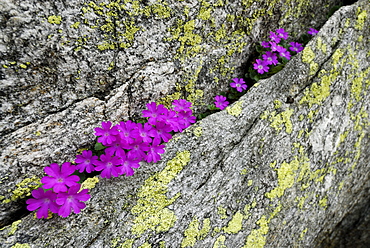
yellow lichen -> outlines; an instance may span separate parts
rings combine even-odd
[[[238,211],[229,222],[227,227],[224,227],[224,232],[230,234],[234,234],[239,232],[242,228],[242,221],[244,216]]]
[[[147,242],[145,242],[145,243],[138,247],[139,248],[151,248],[152,247],[151,244],[150,244]]]
[[[195,136],[200,137],[202,134],[202,127],[197,127],[195,128],[194,128],[193,132]]]
[[[265,236],[268,232],[269,228],[268,226],[268,222],[266,218],[266,216],[262,216],[257,222],[257,224],[261,227],[258,229],[253,229],[249,235],[248,235],[245,246],[242,248],[262,248],[265,246],[266,240],[266,236]]]
[[[31,195],[31,191],[38,188],[40,185],[40,179],[35,176],[32,176],[34,177],[24,179],[19,183],[15,185],[16,189],[12,191],[12,195],[11,195],[10,199],[7,199],[3,200],[3,203],[8,203],[15,200],[26,197]]]
[[[270,126],[276,130],[278,132],[282,130],[282,126],[284,125],[287,133],[289,134],[292,133],[293,127],[290,118],[294,111],[293,109],[288,108],[288,109],[278,114],[274,111],[269,115],[269,121],[271,122]],[[262,119],[265,119],[267,113],[264,114],[266,115],[261,116]]]
[[[96,175],[95,177],[89,178],[88,178],[81,184],[81,188],[80,191],[84,189],[90,189],[94,188],[97,183],[99,182],[99,179]]]
[[[10,232],[9,230],[8,236],[13,235],[16,231],[18,227],[18,226],[21,222],[21,220],[20,220],[13,222],[11,225]]]
[[[48,22],[51,24],[59,24],[57,25],[61,24],[62,19],[61,16],[57,16],[53,15],[48,17]]]
[[[171,160],[167,162],[167,166],[160,172],[157,173],[146,180],[143,186],[139,190],[138,195],[137,205],[132,208],[130,212],[137,217],[133,220],[133,225],[131,229],[132,234],[141,235],[147,230],[153,230],[157,232],[161,232],[168,231],[177,219],[173,211],[169,210],[167,206],[172,204],[180,195],[179,193],[170,199],[167,198],[166,194],[167,190],[167,186],[190,160],[190,151],[184,151],[182,152],[178,152],[176,156]]]
[[[242,111],[242,107],[243,101],[239,101],[235,103],[233,104],[235,105],[227,107],[226,110],[228,113],[228,114],[232,115],[236,117],[240,115]]]
[[[81,22],[76,22],[73,24],[69,26],[72,28],[78,29],[77,28],[79,27],[80,23]]]
[[[226,219],[227,217],[226,213],[226,209],[221,206],[218,206],[218,212],[217,212],[221,219]]]
[[[19,243],[17,243],[10,248],[31,248],[29,244],[25,243],[21,244]]]
[[[274,108],[277,109],[281,108],[282,104],[282,102],[281,101],[276,99],[275,101],[274,99]]]
[[[216,240],[213,246],[213,248],[227,248],[224,243],[225,243],[226,237],[224,235],[220,235]]]
[[[367,14],[366,10],[362,10],[362,12],[360,7],[357,8],[357,14],[356,12],[357,18],[355,26],[356,29],[361,30],[363,29],[364,23],[367,17]]]
[[[188,227],[185,231],[184,234],[185,238],[183,239],[181,243],[181,247],[185,247],[194,246],[197,240],[199,240],[204,239],[207,234],[209,233],[210,229],[210,220],[211,219],[207,218],[203,220],[203,225],[202,229],[199,230],[199,222],[197,218],[193,218]]]

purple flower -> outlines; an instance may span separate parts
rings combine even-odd
[[[270,42],[264,41],[262,43],[261,41],[261,46],[265,48],[269,48],[270,46]]]
[[[120,175],[126,174],[126,176],[131,176],[134,174],[134,170],[131,168],[138,168],[140,167],[139,160],[135,158],[129,153],[128,152],[127,156],[123,156],[122,159],[122,166],[119,167],[121,171],[120,170]]]
[[[138,159],[139,160],[144,160],[146,157],[145,151],[148,151],[149,149],[149,145],[148,143],[144,143],[141,141],[136,140],[135,142],[131,144],[132,148],[128,153],[128,154],[134,158]]]
[[[178,114],[178,119],[181,126],[181,129],[184,129],[190,126],[191,124],[196,122],[196,117],[192,115],[192,112],[190,112],[180,111]]]
[[[172,127],[169,125],[163,122],[158,122],[155,127],[150,131],[150,135],[155,138],[154,139],[153,142],[156,142],[161,143],[161,140],[165,141],[163,142],[168,142],[172,137],[173,136],[169,133],[172,131]]]
[[[103,154],[100,156],[100,160],[102,161],[98,161],[94,164],[98,166],[94,169],[97,171],[102,171],[101,173],[101,177],[104,178],[111,178],[111,176],[118,177],[119,175],[120,169],[116,166],[119,165],[120,165],[122,161],[118,157],[114,156],[112,156],[112,153],[107,153],[109,154]]]
[[[121,155],[126,153],[125,152],[123,149],[129,149],[132,147],[125,141],[124,141],[118,136],[116,140],[110,146],[106,148],[105,152],[108,154],[114,154],[119,157],[123,156]]]
[[[269,38],[270,38],[272,42],[279,43],[281,39],[276,33],[275,35],[275,32],[270,31],[270,35]]]
[[[276,32],[278,37],[284,39],[285,41],[288,37],[288,33],[286,32],[285,31],[282,27],[281,29],[277,29]]]
[[[153,143],[150,147],[149,151],[148,151],[146,160],[149,164],[151,162],[155,163],[161,159],[161,156],[158,154],[163,154],[165,152],[164,147],[165,149],[165,145],[159,145],[158,143],[154,143],[153,141]]]
[[[80,213],[80,209],[82,209],[86,207],[85,203],[81,202],[82,201],[86,201],[90,199],[90,195],[88,193],[88,189],[84,189],[79,192],[78,192],[80,189],[80,185],[75,185],[77,186],[72,186],[68,191],[67,193],[60,193],[58,194],[58,198],[56,199],[56,203],[61,206],[58,213],[61,217],[67,217],[70,215],[72,208],[75,214]]]
[[[286,48],[281,48],[280,50],[279,48],[279,52],[278,50],[280,56],[286,58],[288,60],[290,60],[291,56],[290,52],[285,49]]]
[[[241,92],[247,88],[247,86],[243,78],[234,78],[232,83],[230,83],[230,86],[234,88],[239,92]]]
[[[95,131],[95,135],[98,136],[102,136],[98,138],[98,142],[102,143],[104,145],[108,145],[115,141],[116,139],[115,135],[118,135],[117,127],[115,126],[114,126],[111,128],[110,129],[111,125],[112,125],[110,121],[106,121],[108,122],[102,122],[102,127],[104,128],[100,128],[98,127],[94,129]]]
[[[138,135],[137,128],[137,124],[129,120],[125,122],[120,122],[117,126],[118,130],[120,131],[119,133],[121,140],[121,144],[122,142],[124,143],[131,144]]]
[[[263,60],[265,61],[267,65],[271,65],[272,64],[276,65],[278,62],[276,54],[272,52],[268,51],[266,53],[262,55]]]
[[[180,124],[180,121],[181,119],[175,111],[171,110],[170,110],[164,120],[165,122],[166,123],[171,126],[172,130],[173,131],[178,132],[182,132],[183,128],[182,129],[182,124]],[[189,109],[189,111],[186,111],[191,113],[193,112]]]
[[[150,130],[154,129],[153,128],[153,126],[148,123],[142,124],[138,123],[137,128],[138,126],[138,134],[137,139],[138,139],[146,143],[151,143],[152,141],[152,139],[149,134]]]
[[[289,44],[292,46],[289,48],[290,50],[295,52],[298,53],[302,51],[303,49],[302,44],[295,42],[290,42]]]
[[[217,97],[216,95],[214,99],[217,101],[214,102],[215,106],[221,110],[225,109],[228,105],[229,103],[230,102],[226,101],[226,97],[225,97],[221,95],[217,95]]]
[[[29,199],[25,202],[29,205],[26,206],[29,211],[33,211],[37,209],[36,215],[38,219],[45,218],[45,220],[48,216],[48,212],[49,210],[54,213],[58,213],[59,209],[59,207],[56,203],[57,194],[51,190],[44,192],[44,188],[39,188],[32,191],[32,196],[36,199]]]
[[[173,102],[174,110],[177,111],[189,111],[192,104],[192,103],[187,101],[183,99],[178,99],[180,100],[174,100]]]
[[[76,168],[77,171],[78,169],[80,173],[81,173],[86,170],[87,173],[90,173],[95,170],[95,168],[93,164],[98,160],[98,157],[92,155],[92,151],[88,150],[84,150],[82,153],[82,155],[76,155],[75,163],[77,163]]]
[[[165,106],[160,104],[157,106],[155,102],[152,102],[146,105],[148,110],[144,110],[142,111],[142,115],[143,117],[147,117],[149,118],[148,121],[150,124],[155,125],[157,121],[163,121],[164,116],[167,115],[168,111],[168,109],[164,107]]]
[[[269,68],[267,65],[266,61],[258,59],[256,59],[256,63],[254,64],[252,65],[254,65],[254,69],[257,70],[258,73],[263,74],[264,72],[268,72]]]
[[[69,162],[64,162],[61,167],[58,164],[54,163],[51,164],[50,167],[45,167],[44,169],[45,173],[49,175],[51,177],[46,177],[46,176],[41,179],[41,183],[44,183],[43,188],[48,189],[54,188],[53,189],[56,194],[60,192],[64,192],[68,191],[66,186],[70,187],[75,185],[79,185],[78,184],[77,182],[81,179],[76,175],[72,175],[71,177],[71,174],[75,172],[76,168],[75,166],[70,164]]]
[[[274,42],[270,42],[271,48],[270,46],[272,52],[273,51],[277,51],[281,49],[282,48],[284,47],[278,45]]]
[[[315,36],[319,31],[313,28],[310,28],[310,29],[307,33],[313,36]]]

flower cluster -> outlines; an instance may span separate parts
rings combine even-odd
[[[248,86],[247,85],[243,78],[234,78],[230,84],[230,86],[236,90],[237,92],[241,93],[245,90],[246,90]],[[221,110],[225,109],[229,104],[226,97],[221,95],[217,95],[214,99],[215,99],[215,103],[214,101],[215,106]]]
[[[45,167],[44,172],[50,176],[46,176],[41,179],[42,187],[32,191],[32,195],[35,199],[29,199],[25,202],[28,204],[27,209],[30,211],[38,210],[36,214],[37,218],[47,218],[49,209],[52,213],[56,213],[63,217],[66,217],[70,215],[72,208],[75,213],[79,213],[81,209],[85,208],[86,204],[82,202],[91,199],[87,189],[80,190],[80,184],[77,182],[81,179],[76,175],[71,175],[76,171],[76,167],[67,161],[60,166],[54,162],[49,167]],[[43,189],[52,189],[47,191]]]
[[[140,123],[136,123],[129,120],[113,126],[110,121],[102,122],[101,127],[95,128],[95,135],[98,136],[98,140],[105,148],[104,153],[99,156],[93,155],[93,152],[89,150],[84,150],[81,155],[77,155],[75,161],[76,165],[67,162],[60,165],[54,163],[44,169],[47,175],[41,179],[42,187],[33,191],[32,195],[35,199],[29,199],[25,202],[28,204],[27,209],[31,211],[37,210],[36,214],[37,218],[47,218],[49,210],[63,217],[69,216],[72,210],[77,213],[86,206],[83,202],[91,198],[87,189],[80,190],[80,177],[74,174],[77,170],[79,173],[99,171],[102,178],[106,178],[117,177],[121,175],[132,176],[134,173],[134,169],[140,166],[139,162],[143,161],[155,163],[161,159],[161,155],[165,152],[163,142],[168,142],[172,137],[172,132],[180,132],[197,121],[191,109],[191,103],[185,100],[181,99],[173,101],[173,110],[169,110],[160,104],[158,105],[154,102],[147,104],[147,109],[142,112],[142,116],[148,118],[148,122],[144,124]]]
[[[262,59],[256,59],[256,63],[253,64],[253,68],[260,74],[264,74],[264,73],[269,71],[269,66],[275,66],[279,63],[278,56],[283,59],[290,60],[291,56],[291,52],[300,53],[303,49],[302,44],[295,42],[290,42],[288,48],[284,41],[288,39],[289,35],[283,28],[279,29],[275,30],[275,32],[270,31],[270,41],[263,41],[261,44],[262,47],[266,49],[270,49],[270,51],[266,51],[262,56]]]

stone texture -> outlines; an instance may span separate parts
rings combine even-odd
[[[365,247],[370,243],[368,235],[369,171],[369,87],[370,83],[369,24],[369,1],[362,0],[351,6],[343,7],[332,16],[320,30],[319,34],[306,46],[304,51],[292,59],[281,72],[257,84],[232,106],[206,118],[176,136],[168,144],[162,161],[156,164],[143,164],[133,177],[101,180],[91,192],[92,197],[83,213],[64,219],[56,217],[49,220],[37,220],[29,215],[1,230],[0,241],[6,248],[18,244],[27,244],[32,247],[132,247],[201,247],[346,247],[350,246]],[[152,74],[173,76],[179,72],[149,60],[147,67],[131,77],[143,76],[142,84],[115,84],[104,99],[91,97],[78,100],[48,116],[5,135],[1,140],[13,140],[2,147],[3,161],[12,161],[0,169],[10,177],[23,174],[40,177],[45,163],[71,161],[78,148],[92,144],[91,130],[102,120],[111,116],[112,111],[119,117],[118,108],[130,107],[133,101],[121,97],[130,92],[134,100],[141,86],[155,84],[148,79]],[[197,75],[203,77],[210,68],[202,66]],[[189,63],[186,67],[196,71],[199,66]],[[29,149],[41,149],[28,155]],[[36,139],[28,144],[27,139]],[[153,100],[149,97],[142,102]],[[77,129],[81,135],[75,136]],[[29,144],[39,144],[35,148]],[[5,184],[12,185],[8,179]]]
[[[176,1],[80,1],[17,1],[0,0],[0,139],[0,178],[1,182],[0,193],[1,204],[0,226],[8,224],[12,213],[16,214],[22,202],[17,201],[27,196],[37,180],[43,176],[42,168],[53,162],[71,161],[79,149],[91,146],[94,142],[93,128],[102,120],[116,122],[139,117],[146,104],[152,101],[168,103],[177,98],[185,98],[193,102],[196,115],[205,109],[217,93],[226,89],[231,78],[243,76],[246,62],[255,48],[255,44],[264,39],[270,31],[283,26],[295,37],[307,31],[309,27],[319,27],[323,24],[330,9],[339,0],[327,0],[320,2],[287,0],[283,2],[271,1],[194,1],[190,2]]]

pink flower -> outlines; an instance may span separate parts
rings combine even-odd
[[[230,83],[230,86],[234,88],[237,88],[235,89],[239,92],[243,92],[241,91],[246,90],[247,86],[243,78],[234,78],[232,83]]]
[[[48,212],[49,210],[54,213],[58,213],[59,209],[59,207],[56,203],[57,194],[55,193],[51,190],[44,192],[44,188],[39,188],[32,191],[32,196],[36,199],[29,199],[25,202],[29,205],[26,206],[29,211],[33,211],[37,209],[36,215],[38,219],[45,218],[45,220],[48,216]]]
[[[54,192],[57,193],[61,192],[65,192],[67,191],[67,187],[66,186],[70,187],[75,185],[79,185],[78,184],[77,182],[81,179],[76,175],[70,175],[75,172],[76,168],[75,166],[70,164],[69,162],[64,162],[61,167],[58,164],[54,163],[51,164],[50,167],[45,167],[44,169],[45,173],[49,175],[51,177],[46,177],[46,176],[41,179],[41,183],[45,184],[42,186],[46,189],[50,189],[53,188]]]
[[[75,185],[77,186],[72,186],[68,191],[67,193],[60,193],[58,194],[58,198],[56,199],[56,203],[61,206],[58,213],[61,217],[68,217],[70,214],[72,209],[73,210],[75,214],[80,213],[80,209],[82,209],[86,207],[85,203],[81,202],[82,201],[86,201],[90,199],[90,195],[88,193],[88,189],[84,189],[79,192],[78,192],[80,189],[80,185]]]
[[[76,155],[75,163],[77,163],[76,168],[77,171],[78,169],[80,173],[81,173],[86,170],[87,173],[90,173],[95,170],[95,168],[93,164],[98,160],[98,157],[92,155],[92,151],[88,150],[84,150],[82,153],[82,155]]]
[[[140,123],[139,122],[137,126],[138,128],[138,132],[137,139],[138,139],[146,143],[150,143],[152,142],[152,138],[149,136],[149,132],[153,129],[153,126],[148,123],[145,123],[144,125]]]
[[[226,102],[226,97],[225,97],[221,95],[217,95],[219,96],[215,96],[215,100],[217,101],[214,102],[215,106],[221,110],[222,110],[228,106],[229,102],[227,100]]]
[[[95,131],[95,135],[98,136],[102,136],[98,138],[98,142],[102,143],[104,145],[108,145],[115,141],[116,139],[115,135],[118,135],[117,127],[115,126],[114,126],[111,128],[110,129],[111,125],[112,125],[110,121],[106,121],[108,122],[102,122],[102,127],[104,128],[100,128],[98,127],[94,129]]]

